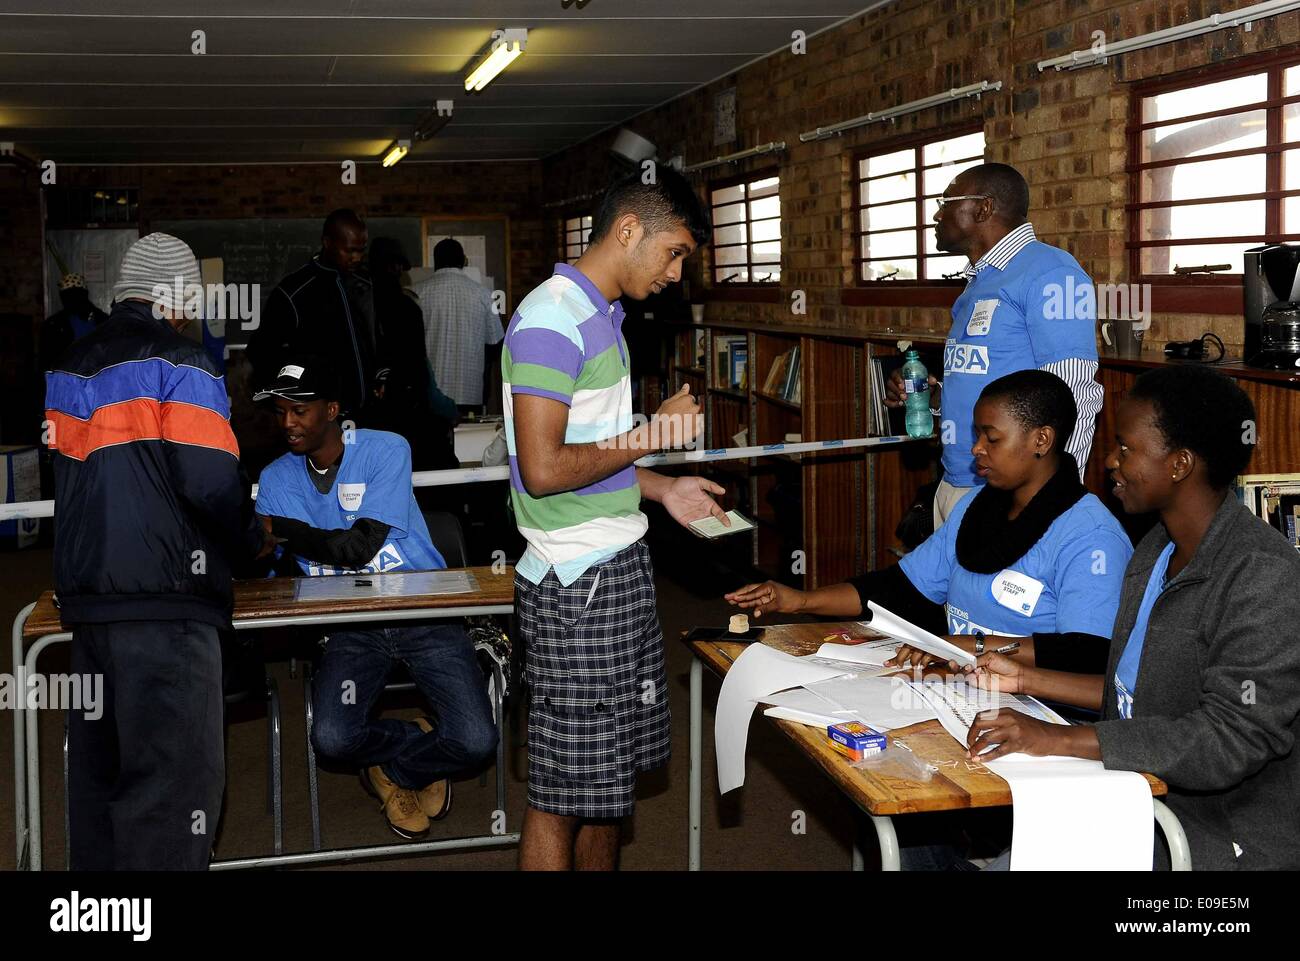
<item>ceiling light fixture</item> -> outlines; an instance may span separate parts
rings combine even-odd
[[[487,57],[465,78],[464,87],[467,92],[481,91],[501,72],[522,54],[526,45],[528,29],[524,28],[509,28],[494,32],[492,48]]]
[[[399,140],[394,142],[390,149],[386,153],[382,162],[382,166],[386,168],[390,167],[394,165],[406,156],[410,149],[411,141],[407,140]]]

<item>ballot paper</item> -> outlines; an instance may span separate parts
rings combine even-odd
[[[847,662],[872,667],[882,667],[887,660],[891,659],[903,642],[893,638],[878,639],[855,644],[847,644],[831,642],[823,643],[814,657],[840,662]]]
[[[840,722],[857,720],[879,731],[887,731],[934,719],[938,716],[927,700],[915,694],[905,676],[886,677],[855,676],[834,678],[805,685],[807,691],[821,698]]]
[[[988,761],[985,765],[1009,782],[1013,800],[1012,870],[1152,870],[1154,826],[1150,787],[1140,773],[1105,770],[1101,762],[1069,757],[1039,757],[1018,753]],[[1040,701],[1026,695],[984,691],[960,679],[948,678],[905,682],[930,703],[946,731],[964,745],[977,714],[986,710],[1016,710],[1052,724],[1068,723]]]
[[[967,745],[969,731],[978,713],[990,710],[1013,709],[1049,723],[1064,725],[1068,723],[1048,707],[1030,696],[984,690],[960,677],[950,676],[945,678],[933,677],[920,681],[903,681],[931,706],[944,729],[962,745]]]
[[[947,641],[905,620],[873,602],[868,601],[868,608],[872,612],[871,627],[876,629],[917,649],[944,659],[954,661],[960,666],[975,666],[976,657]]]
[[[1141,773],[1105,770],[1101,762],[1069,757],[1033,757],[1016,753],[985,764],[1009,783],[1013,800],[1011,870],[1152,870],[1154,849],[1154,810],[1150,786]]]
[[[295,599],[301,601],[463,594],[474,593],[479,589],[477,581],[472,574],[465,571],[418,571],[414,572],[379,574],[349,574],[298,578],[295,585]]]
[[[743,785],[745,776],[745,752],[749,725],[756,703],[774,694],[840,675],[841,671],[815,664],[760,644],[753,644],[736,658],[724,678],[719,696],[715,719],[715,742],[720,792],[724,794]]]
[[[765,716],[794,721],[798,723],[823,729],[850,719],[846,715],[830,713],[832,709],[826,700],[803,688],[799,688],[773,694],[760,699],[762,703],[771,705],[764,712]]]

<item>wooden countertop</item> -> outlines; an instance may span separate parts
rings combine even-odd
[[[790,721],[768,718],[807,755],[862,809],[875,816],[1011,805],[1012,801],[1008,783],[981,763],[967,759],[965,749],[943,730],[937,719],[888,732],[889,742],[902,741],[919,756],[940,768],[928,784],[884,776],[852,767],[848,759],[831,749],[823,730]],[[784,625],[765,625],[764,644],[794,655],[814,654],[827,634],[854,626],[851,622]],[[686,646],[720,677],[748,645],[718,641],[688,641]],[[1153,795],[1164,795],[1168,790],[1163,781],[1147,773]]]
[[[514,568],[507,565],[502,573],[494,573],[492,567],[476,567],[463,569],[477,580],[479,591],[467,594],[418,595],[313,600],[307,603],[296,599],[296,584],[306,578],[280,578],[234,582],[234,620],[243,622],[305,614],[363,613],[380,610],[428,610],[475,605],[493,606],[514,604]],[[63,631],[59,611],[53,604],[53,591],[46,591],[40,597],[35,608],[24,625],[23,637],[29,639]],[[374,574],[366,577],[377,580],[386,575]]]

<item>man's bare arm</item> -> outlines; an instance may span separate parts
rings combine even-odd
[[[530,495],[538,497],[588,486],[625,468],[641,457],[654,451],[650,444],[648,426],[643,425],[617,437],[600,443],[566,444],[565,439],[569,409],[563,402],[530,394],[515,393],[512,401],[518,465],[523,484]]]

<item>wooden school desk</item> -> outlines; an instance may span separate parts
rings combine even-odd
[[[296,600],[298,581],[312,578],[286,578],[240,581],[234,583],[233,627],[237,630],[284,627],[324,626],[348,623],[369,624],[512,613],[514,604],[514,568],[506,565],[499,574],[486,567],[465,568],[477,580],[478,590],[472,593],[432,595],[408,595]],[[41,870],[42,863],[38,712],[25,710],[25,697],[21,697],[14,713],[14,757],[17,863],[19,869]],[[502,846],[518,843],[518,832],[498,835],[296,853],[214,862],[213,869],[232,869],[349,861],[362,857],[422,854],[440,850]],[[44,592],[37,601],[22,608],[14,622],[12,637],[14,677],[32,677],[36,672],[39,655],[52,644],[71,641],[71,632],[63,628],[51,591]],[[498,807],[504,811],[504,735],[498,741]],[[379,584],[386,574],[365,575]],[[498,709],[498,729],[506,727]]]
[[[871,820],[880,843],[882,870],[900,870],[898,842],[891,818],[895,815],[1012,805],[1009,784],[981,764],[969,760],[964,749],[933,720],[888,732],[890,737],[903,736],[918,756],[940,768],[929,783],[886,778],[850,766],[849,761],[829,747],[824,730],[786,720],[765,718],[776,726],[836,784]],[[700,870],[702,755],[702,676],[705,665],[721,678],[748,644],[695,640],[686,642],[693,655],[690,677],[690,763],[688,823],[688,870]],[[854,628],[856,622],[778,625],[758,624],[765,629],[761,643],[795,656],[815,653],[828,633]],[[1174,870],[1191,870],[1190,856],[1184,832],[1174,813],[1157,798],[1153,800],[1155,816],[1168,842]],[[1167,794],[1167,787],[1159,778],[1145,774],[1155,796]],[[862,870],[863,856],[855,841],[853,849],[853,869]]]

